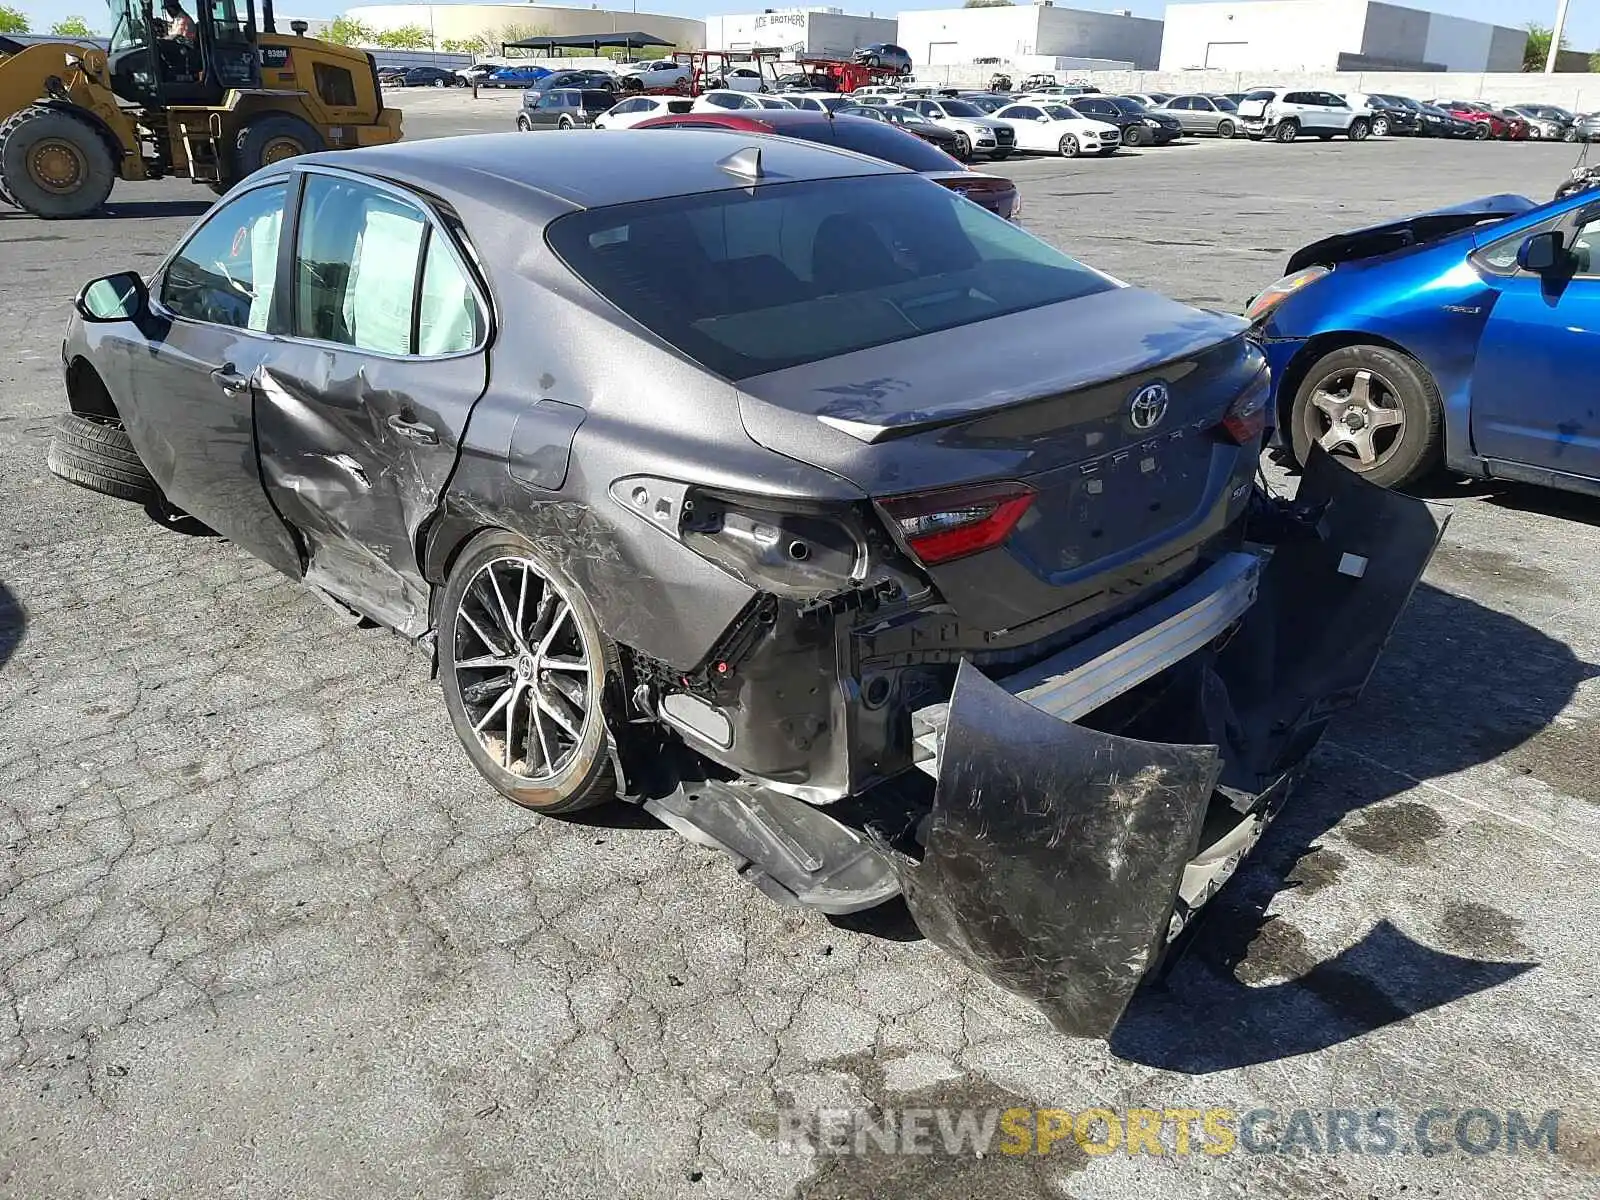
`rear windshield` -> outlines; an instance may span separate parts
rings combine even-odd
[[[1109,290],[1113,282],[951,191],[915,176],[891,175],[764,185],[585,210],[560,217],[547,228],[550,245],[567,266],[630,317],[707,369],[733,381]]]
[[[1218,111],[1233,112],[1237,111],[1237,107],[1234,101],[1225,96],[1214,96],[1209,98]]]
[[[831,122],[789,126],[780,130],[784,135],[837,146],[874,157],[916,171],[953,171],[962,169],[961,164],[919,137],[868,118],[854,118],[846,116]]]
[[[1246,101],[1270,101],[1276,98],[1276,92],[1268,89],[1259,89],[1246,93],[1243,99]]]

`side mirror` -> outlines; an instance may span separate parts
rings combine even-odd
[[[143,314],[147,307],[148,293],[143,279],[136,272],[122,272],[95,280],[85,285],[75,300],[75,309],[87,321],[101,323],[131,320]]]
[[[1037,123],[1046,124],[1052,119],[1047,115],[1042,115],[1035,119]]]
[[[1557,230],[1530,235],[1522,242],[1517,251],[1516,261],[1519,268],[1533,273],[1542,274],[1555,268],[1564,258],[1564,241],[1562,233]]]

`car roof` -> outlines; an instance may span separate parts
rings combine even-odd
[[[309,163],[371,174],[448,198],[497,184],[527,191],[531,202],[540,194],[579,208],[601,207],[674,196],[724,190],[745,183],[718,165],[737,149],[725,131],[685,130],[669,139],[647,130],[615,130],[592,136],[532,137],[520,132],[459,136],[319,153],[284,161],[284,168]],[[839,178],[904,172],[904,168],[807,141],[767,137],[761,141],[763,173],[773,181]],[[797,110],[762,110],[764,120],[797,118],[825,121],[827,114]]]

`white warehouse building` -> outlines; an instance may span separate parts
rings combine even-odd
[[[790,54],[824,57],[847,57],[855,48],[876,43],[894,43],[896,39],[896,20],[849,14],[836,7],[768,10],[758,13],[706,17],[705,46],[712,49],[747,50],[754,48],[778,48]]]
[[[1162,21],[1112,13],[1059,7],[1047,0],[1038,3],[993,7],[901,11],[898,15],[898,35],[894,40],[909,52],[915,65],[947,65],[992,59],[1007,62],[1032,57],[1109,60],[1143,70],[1155,70],[1162,55]]]
[[[1316,72],[1391,70],[1409,71],[1520,72],[1527,31],[1369,0],[1242,0],[1234,2],[1168,4],[1160,62],[1162,72],[1204,68],[1231,70],[1298,70]]]

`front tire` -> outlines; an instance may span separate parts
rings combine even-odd
[[[1473,135],[1476,140],[1490,140],[1492,136],[1492,130],[1486,122],[1481,122],[1477,124]]]
[[[59,417],[47,452],[46,469],[65,481],[98,493],[143,504],[159,502],[163,497],[160,489],[145,467],[120,421],[68,413]]]
[[[111,150],[95,128],[73,114],[42,106],[28,105],[0,124],[0,188],[15,205],[34,215],[46,219],[68,219],[90,215],[105,203],[118,173]]]
[[[1075,136],[1068,134],[1062,136],[1058,144],[1058,150],[1060,155],[1065,158],[1076,158],[1080,153],[1080,144]]]
[[[516,126],[519,131],[526,132],[531,132],[532,128],[531,123],[525,115],[519,114],[516,118]]]
[[[1386,347],[1361,345],[1342,348],[1321,357],[1305,375],[1297,391],[1290,413],[1290,442],[1297,462],[1305,463],[1314,441],[1343,464],[1381,487],[1404,487],[1435,471],[1442,462],[1443,410],[1438,388],[1423,366],[1408,355]]]
[[[613,800],[616,789],[603,706],[606,689],[618,674],[617,654],[579,588],[558,565],[521,537],[497,529],[478,535],[464,548],[450,574],[441,602],[438,635],[439,674],[452,726],[475,767],[502,794],[518,805],[547,813],[567,813]]]
[[[971,139],[963,132],[957,131],[954,149],[954,157],[963,162],[970,162],[973,153]]]
[[[1380,116],[1373,119],[1371,127],[1371,132],[1373,136],[1382,137],[1388,136],[1390,129],[1390,124],[1386,117]]]
[[[1143,130],[1135,126],[1131,126],[1123,132],[1122,144],[1129,147],[1138,147],[1144,143],[1145,135]]]
[[[1578,141],[1578,135],[1575,127],[1568,126],[1564,129],[1561,138],[1562,142],[1571,143]]]

